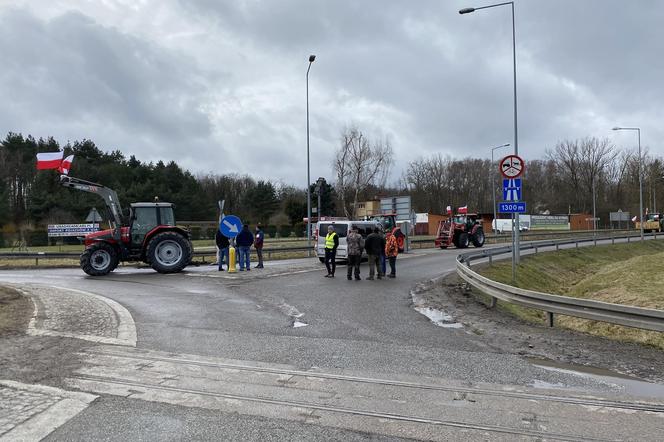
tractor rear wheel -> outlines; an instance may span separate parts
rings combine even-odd
[[[155,235],[149,242],[146,255],[153,269],[160,273],[174,273],[179,272],[190,263],[193,252],[191,242],[179,232],[167,231]]]
[[[463,232],[458,235],[457,243],[457,247],[460,248],[467,248],[469,245],[469,237],[467,233]]]
[[[472,237],[472,242],[475,247],[481,247],[484,245],[485,241],[485,236],[482,228],[478,228]]]
[[[96,243],[87,248],[80,257],[80,265],[83,271],[89,275],[94,276],[102,276],[107,274],[115,268],[119,260],[117,252],[113,246],[107,243],[101,242],[100,243]]]

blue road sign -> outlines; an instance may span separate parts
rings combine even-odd
[[[526,202],[499,202],[499,213],[526,213]]]
[[[521,198],[522,189],[521,184],[521,178],[515,179],[503,179],[503,199],[506,201],[519,201]]]
[[[220,232],[225,236],[229,238],[233,238],[237,236],[242,228],[243,224],[239,217],[232,215],[226,215],[221,221],[219,227]]]

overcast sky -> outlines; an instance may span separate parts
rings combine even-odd
[[[513,141],[511,14],[508,5],[459,16],[459,8],[488,4],[470,1],[437,0],[0,0],[0,133],[18,132],[39,137],[52,136],[61,143],[88,138],[104,150],[118,150],[146,161],[173,160],[195,173],[242,173],[304,187],[306,182],[306,121],[305,78],[309,53],[317,56],[310,73],[311,181],[322,175],[333,181],[331,161],[343,130],[353,124],[373,139],[389,139],[395,151],[394,181],[410,160],[438,153],[455,157],[490,157],[490,147]],[[559,140],[591,136],[608,137],[623,149],[636,147],[636,133],[610,131],[611,126],[641,126],[643,143],[654,155],[664,155],[664,1],[556,0],[516,0],[519,151],[526,161],[540,157]]]

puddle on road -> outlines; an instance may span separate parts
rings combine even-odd
[[[460,323],[456,322],[455,323],[453,317],[443,311],[429,307],[414,307],[415,310],[429,318],[431,322],[438,326],[445,328],[461,328],[464,326]]]
[[[664,385],[645,381],[638,378],[596,367],[592,367],[574,364],[561,363],[556,361],[536,358],[526,358],[527,361],[534,365],[543,369],[562,373],[575,375],[590,378],[603,384],[620,387],[627,394],[634,396],[664,399]],[[565,386],[557,384],[550,384],[536,379],[531,386],[538,388],[564,388]]]
[[[447,328],[463,328],[462,324],[455,321],[451,315],[442,310],[436,309],[431,307],[425,306],[426,302],[417,292],[412,290],[411,295],[414,310],[428,318],[434,324],[440,327]]]

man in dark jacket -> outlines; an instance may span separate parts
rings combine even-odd
[[[229,239],[220,232],[222,231],[217,230],[215,237],[216,244],[219,249],[218,270],[223,271],[223,267],[224,261],[228,266],[229,262]]]
[[[262,252],[264,240],[264,235],[261,224],[257,224],[255,234],[254,246],[256,250],[258,260],[258,264],[255,268],[263,268],[263,257]]]
[[[338,247],[339,243],[339,235],[335,232],[334,228],[331,224],[328,228],[328,233],[325,239],[325,263],[328,273],[324,276],[333,278],[336,268],[336,251]]]
[[[236,243],[238,247],[239,255],[239,260],[240,271],[244,271],[246,266],[247,271],[250,271],[250,248],[254,241],[254,236],[249,230],[249,226],[246,224],[244,224],[242,229],[236,238]]]
[[[385,239],[378,228],[374,228],[373,233],[367,236],[365,243],[365,249],[368,255],[370,273],[369,274],[368,280],[374,280],[374,274],[377,273],[377,278],[382,280],[382,271],[380,263],[380,257],[384,250],[385,246]]]

